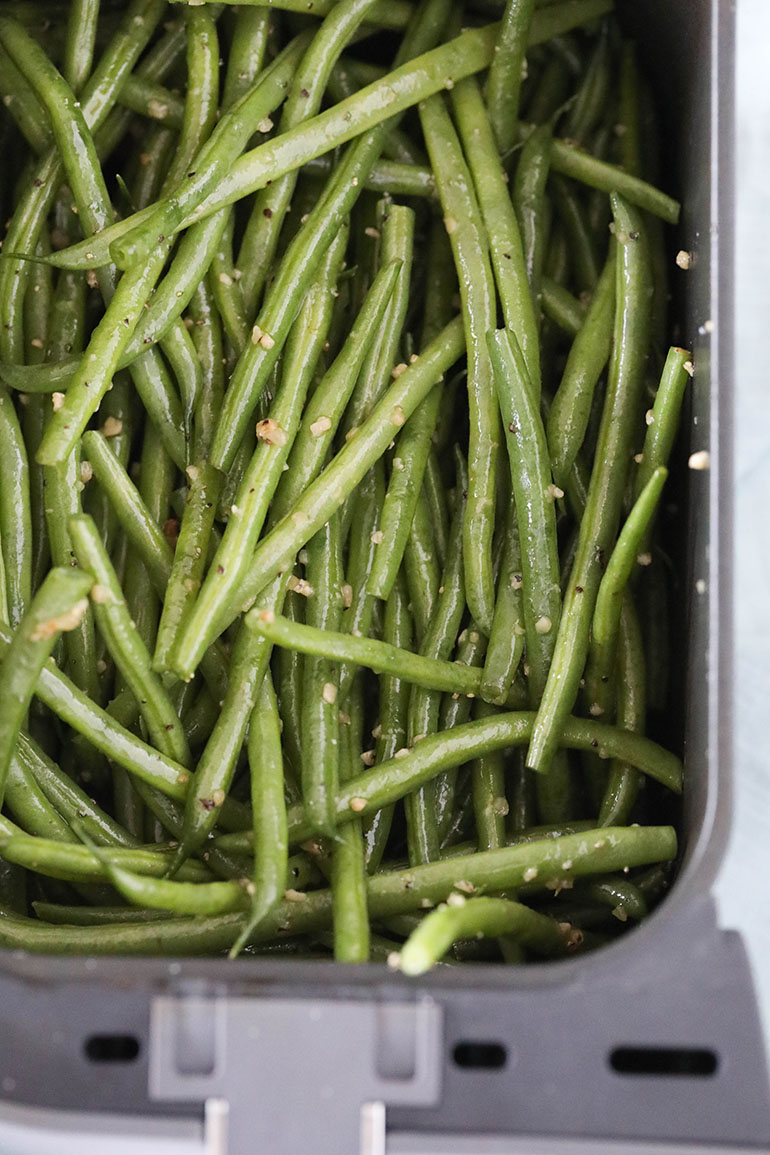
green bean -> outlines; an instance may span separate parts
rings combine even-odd
[[[182,180],[216,125],[219,93],[219,48],[215,15],[205,6],[189,7],[185,13],[187,29],[187,86],[183,120],[175,154],[161,190],[161,196],[168,195]]]
[[[4,788],[18,732],[21,727],[43,667],[51,653],[60,633],[76,626],[87,606],[87,595],[93,581],[88,575],[56,567],[49,574],[32,600],[3,656],[0,672],[0,799]]]
[[[169,917],[168,912],[163,911],[122,906],[105,907],[83,906],[69,906],[62,904],[40,901],[36,901],[31,904],[35,914],[42,922],[59,926],[102,927],[118,924],[134,924],[155,921]]]
[[[292,773],[284,775],[291,783],[293,796],[289,799],[294,802],[302,794],[296,785],[302,763],[301,744],[301,725],[303,657],[298,651],[278,648],[275,657],[274,669],[277,698],[281,726],[282,748]],[[284,601],[283,612],[291,622],[304,623],[305,598],[295,590],[288,590]],[[300,578],[299,568],[295,567],[294,578]]]
[[[604,24],[597,39],[580,84],[567,116],[565,126],[565,134],[568,139],[583,145],[605,114],[609,100],[613,99],[611,92],[613,65],[613,46],[609,33],[609,24]]]
[[[590,625],[600,579],[603,558],[610,549],[619,521],[633,435],[633,421],[639,407],[650,318],[649,270],[641,215],[618,195],[611,194],[618,246],[617,303],[614,341],[607,392],[585,514],[582,519],[576,557],[564,602],[555,651],[526,762],[534,769],[545,770],[556,747],[560,722],[574,702],[588,649]]]
[[[22,763],[52,805],[70,825],[75,818],[81,821],[95,842],[106,845],[136,846],[139,842],[96,803],[50,759],[35,741],[21,731],[18,739],[15,757]]]
[[[21,73],[5,51],[0,51],[0,90],[4,106],[10,113],[24,138],[37,154],[45,153],[50,147],[51,143],[50,128],[47,124],[37,97]]]
[[[465,514],[465,495],[468,483],[465,462],[457,450],[457,471],[455,493],[455,507],[445,565],[441,580],[440,593],[426,630],[420,642],[420,656],[430,659],[443,660],[452,652],[465,608],[465,589],[462,545]],[[433,860],[439,856],[440,842],[436,818],[435,791],[430,783],[405,799],[408,853],[411,865]],[[440,696],[437,692],[414,686],[410,696],[408,716],[408,745],[413,745],[438,729]],[[454,687],[440,687],[458,691],[460,681],[458,674],[462,667],[455,667]]]
[[[0,830],[0,849],[7,860],[49,877],[78,882],[90,882],[111,881],[108,871],[114,867],[153,877],[161,877],[169,864],[169,848],[160,846],[153,849],[117,847],[99,848],[100,857],[86,846],[44,839],[9,830],[12,825],[4,818]],[[192,861],[185,868],[186,884],[208,882],[210,874],[202,864]]]
[[[516,508],[512,503],[506,522],[505,533],[505,545],[498,584],[495,612],[479,692],[484,700],[495,705],[503,704],[513,683],[523,652],[525,634],[522,591],[523,577],[521,549]]]
[[[429,167],[421,165],[405,163],[383,157],[375,162],[364,182],[364,187],[370,191],[394,197],[417,197],[423,199],[436,199],[436,189],[434,177]],[[308,175],[319,176],[328,176],[332,169],[331,161],[324,156],[309,162],[303,169]],[[395,134],[391,133],[390,141]]]
[[[587,312],[570,350],[559,387],[553,400],[547,421],[548,440],[555,483],[563,486],[585,437],[597,384],[610,356],[613,332],[618,254],[612,249]]]
[[[577,949],[583,939],[569,925],[536,913],[522,904],[503,899],[478,897],[467,900],[459,894],[457,905],[442,905],[427,916],[410,936],[400,951],[398,966],[407,975],[416,976],[427,972],[457,940],[465,938],[494,937],[512,935],[530,950],[546,956],[561,955]]]
[[[163,597],[171,570],[172,552],[168,543],[127,474],[115,457],[106,438],[96,431],[89,431],[81,438],[83,451],[93,470],[94,475],[105,490],[120,519],[122,526],[134,548],[140,553],[157,593]]]
[[[616,713],[617,723],[632,732],[643,733],[646,705],[646,664],[640,626],[631,599],[627,597],[622,608],[618,638]],[[632,809],[644,780],[637,770],[621,761],[614,761],[610,768],[599,810],[598,824],[601,826],[630,821]]]
[[[495,404],[491,365],[485,337],[495,323],[494,285],[481,214],[469,172],[457,136],[442,98],[437,96],[420,106],[420,115],[458,274],[468,357],[468,394],[470,425],[468,460],[469,485],[463,546],[468,606],[484,632],[490,632],[494,611],[494,587],[491,562],[491,543],[494,524],[494,484],[500,432],[499,412]]]
[[[279,485],[272,503],[272,519],[277,522],[289,511],[321,469],[374,334],[380,326],[395,283],[400,274],[401,264],[394,263],[381,269],[373,282],[360,311],[341,350],[311,395],[303,412],[301,425],[288,460],[289,467]]]
[[[370,932],[367,907],[365,847],[360,819],[355,819],[337,832],[332,857],[331,884],[335,959],[340,962],[361,963],[368,961],[370,950]],[[354,776],[360,765],[363,719],[363,704],[360,680],[356,680],[352,687],[347,705],[350,721],[340,728],[339,778],[343,782]]]
[[[602,682],[609,678],[614,665],[616,642],[624,593],[634,568],[639,562],[640,545],[655,514],[668,473],[663,466],[655,470],[636,501],[620,533],[607,565],[598,590],[592,625],[592,636],[587,675]]]
[[[611,194],[616,193],[638,208],[646,210],[669,224],[677,224],[681,207],[678,202],[647,183],[615,166],[594,157],[566,141],[554,139],[551,152],[551,166],[553,170],[589,186]]]
[[[12,814],[24,832],[30,835],[50,838],[59,841],[75,841],[75,837],[72,833],[68,824],[51,802],[36,780],[21,752],[18,748],[10,760],[4,794],[4,808]]]
[[[188,791],[185,803],[184,830],[170,870],[172,874],[197,847],[203,843],[216,823],[232,780],[246,731],[270,657],[271,645],[245,628],[241,628],[235,641],[226,691],[214,729],[199,760],[192,788]],[[282,604],[285,582],[279,577],[273,583],[265,599],[271,605]]]
[[[257,704],[251,718],[248,745],[251,780],[255,857],[252,884],[254,888],[249,918],[239,938],[231,949],[230,956],[235,957],[259,924],[274,908],[281,898],[286,882],[288,859],[288,841],[280,722],[275,695],[269,673],[263,679]]]
[[[87,125],[95,131],[102,125],[115,102],[121,83],[130,72],[147,43],[161,17],[164,7],[162,0],[134,0],[127,9],[126,14],[81,95],[82,112]],[[16,207],[5,238],[5,252],[24,254],[34,250],[47,213],[57,194],[63,173],[63,167],[57,151],[52,150],[45,155]],[[26,287],[26,262],[22,260],[5,260],[0,263],[0,297],[4,301],[6,321],[0,332],[0,354],[7,360],[17,360],[21,336],[21,305]]]
[[[267,609],[255,608],[247,617],[246,626],[255,633],[269,640],[272,644],[285,647],[310,656],[327,658],[331,662],[349,662],[429,690],[476,696],[479,692],[483,672],[479,668],[461,666],[456,663],[420,655],[382,641],[302,624]]]
[[[629,918],[638,921],[646,917],[648,910],[644,895],[634,883],[626,879],[610,876],[596,878],[586,882],[582,882],[573,890],[576,900],[585,899],[611,908],[613,915],[623,923]]]
[[[281,133],[287,132],[313,117],[319,110],[333,64],[349,41],[375,0],[342,0],[332,10],[306,48],[292,79],[281,120]],[[296,187],[297,170],[293,170],[274,181],[256,196],[238,260],[246,271],[245,298],[250,315],[254,313],[276,254],[280,233]]]
[[[341,824],[352,814],[365,815],[403,797],[438,773],[500,749],[525,744],[532,733],[534,714],[521,712],[472,721],[446,732],[429,735],[404,755],[398,756],[346,784],[337,797],[336,806],[337,823]],[[601,756],[622,758],[638,769],[662,782],[675,793],[681,792],[681,765],[678,759],[648,739],[597,722],[571,718],[565,722],[560,741],[566,747],[594,751]],[[301,810],[292,808],[289,814],[289,833],[291,841],[300,841],[314,832]]]
[[[160,679],[152,670],[150,655],[132,620],[113,568],[91,519],[85,515],[70,518],[69,528],[78,561],[82,569],[91,575],[95,584],[91,591],[91,599],[97,624],[122,675],[137,700],[154,745],[170,758],[184,765],[190,764],[190,753],[180,721]]]
[[[15,626],[19,623],[31,596],[32,574],[32,547],[29,464],[20,426],[10,398],[4,388],[0,385],[0,540],[2,548],[8,616],[10,623]]]
[[[428,506],[423,493],[418,493],[404,555],[404,568],[417,640],[421,642],[428,628],[436,604],[440,582],[440,572]]]
[[[152,120],[160,122],[165,128],[177,130],[182,126],[184,111],[184,103],[177,94],[161,85],[142,79],[135,73],[126,78],[121,87],[118,99],[120,105]]]
[[[333,302],[333,293],[347,238],[347,228],[342,228],[324,256],[317,284],[310,290],[300,310],[294,332],[288,343],[280,390],[268,417],[257,425],[258,444],[231,506],[231,515],[187,624],[188,632],[201,635],[210,632],[221,604],[237,595],[267,515],[271,498],[276,488],[298,429],[307,392],[327,335]],[[169,657],[174,668],[180,657],[178,650]],[[179,638],[179,649],[184,643],[184,637]]]
[[[427,51],[389,73],[386,80],[378,81],[301,125],[243,155],[223,177],[217,190],[184,220],[179,216],[170,226],[166,235],[264,187],[267,183],[370,130],[445,88],[448,79],[454,82],[486,68],[492,59],[498,31],[497,24],[465,32],[439,48]],[[578,26],[607,12],[612,0],[566,0],[535,13],[530,32],[530,44],[541,42],[559,31]],[[653,193],[653,203],[663,196],[643,183],[625,178],[625,189],[635,196]],[[586,166],[582,160],[573,166],[587,169],[590,179],[608,181],[608,174],[598,175],[592,165]],[[121,235],[136,222],[130,221]]]
[[[453,818],[456,800],[458,771],[454,768],[436,777],[434,786],[436,805],[436,814],[442,848]],[[455,663],[471,667],[483,667],[488,641],[472,620],[469,627],[461,632],[458,638]],[[455,692],[443,700],[439,716],[439,731],[445,731],[467,722],[470,718],[473,699]]]
[[[572,296],[569,291],[548,276],[543,276],[541,288],[542,306],[545,317],[552,321],[568,334],[574,337],[578,334],[584,322],[585,316],[585,309],[582,303]]]
[[[247,6],[259,3],[259,7],[295,12],[323,17],[334,11],[336,0],[233,0],[234,4]],[[389,0],[388,3],[377,2],[371,12],[367,12],[367,20],[380,27],[396,29],[403,29],[413,15],[413,6],[405,0]],[[184,0],[174,0],[174,2],[184,2]]]
[[[189,441],[193,417],[203,385],[203,372],[190,334],[181,320],[177,320],[168,330],[160,341],[161,347],[176,382],[181,400],[181,411],[185,442]],[[164,427],[156,419],[149,406],[146,406],[151,420],[156,426]],[[175,463],[180,464],[177,449],[174,454]],[[186,454],[181,460],[186,462],[187,458]]]
[[[205,279],[197,286],[190,303],[190,317],[193,322],[192,334],[203,373],[203,384],[194,422],[193,462],[200,456],[207,457],[224,391],[224,369],[221,322],[216,311],[208,283]]]
[[[380,460],[367,474],[351,499],[352,515],[355,532],[349,536],[349,545],[343,590],[343,611],[339,626],[343,633],[366,638],[371,632],[374,614],[374,601],[367,591],[367,582],[377,550],[376,540],[377,526],[385,495],[384,463]],[[357,666],[350,663],[343,663],[339,670],[339,691],[340,705],[345,703],[358,674]]]
[[[301,729],[302,769],[302,790],[305,806],[318,832],[331,837],[334,833],[334,801],[339,779],[339,734],[338,677],[329,658],[309,656],[303,666]],[[310,588],[306,609],[307,626],[294,626],[300,629],[316,628],[321,634],[339,627],[342,607],[341,594],[342,579],[339,517],[334,517],[308,542],[306,572]]]
[[[597,246],[587,214],[574,189],[566,179],[555,173],[551,181],[551,186],[555,195],[555,205],[569,251],[576,287],[582,292],[594,292],[599,278]]]
[[[634,483],[634,494],[637,500],[657,469],[667,464],[673,446],[679,419],[689,378],[689,371],[692,367],[692,354],[687,350],[672,346],[668,353],[649,419],[640,462]]]
[[[237,14],[230,46],[222,98],[222,106],[226,111],[237,102],[253,84],[262,71],[268,47],[271,27],[271,19],[268,10],[244,8]]]
[[[168,273],[159,284],[139,322],[121,360],[129,364],[144,351],[147,346],[163,339],[175,320],[185,311],[203,277],[210,267],[231,211],[224,209],[207,218],[200,228],[190,229],[181,239]]]
[[[490,66],[486,97],[489,114],[489,121],[493,129],[497,148],[501,155],[507,154],[517,142],[517,126],[519,107],[519,95],[525,61],[525,54],[530,26],[533,18],[534,0],[507,0],[500,28],[498,43]]]
[[[380,717],[376,748],[377,763],[389,760],[399,750],[406,747],[410,685],[403,679],[385,674],[380,681]],[[404,579],[402,574],[397,580],[386,604],[384,620],[384,642],[404,649],[412,643],[412,625]],[[388,806],[370,816],[364,827],[365,854],[368,874],[374,874],[379,869],[391,829],[393,816],[393,806]]]
[[[472,855],[462,859],[463,880],[472,886],[500,890],[514,889],[522,883],[524,872],[534,870],[550,879],[552,871],[563,874],[562,861],[572,861],[571,874],[577,877],[668,860],[676,855],[677,844],[674,829],[663,827],[605,829],[597,831],[599,846],[590,846],[583,835]],[[177,918],[144,924],[110,927],[50,927],[4,912],[0,922],[0,942],[3,946],[43,953],[160,955],[205,954],[228,948],[240,933],[245,916],[233,914],[203,919]],[[367,893],[370,918],[376,920],[421,909],[424,902],[444,902],[453,891],[458,871],[457,860],[449,859],[402,872],[381,873],[368,880]],[[304,903],[285,902],[276,907],[253,934],[252,942],[270,941],[281,929],[284,934],[304,933],[328,925],[331,915],[331,892],[321,889],[308,895]],[[71,847],[70,854],[85,848]],[[94,865],[97,861],[86,851]]]
[[[432,530],[436,557],[439,565],[444,566],[448,546],[449,520],[444,484],[437,453],[437,449],[434,445],[429,453],[423,478],[423,494]]]
[[[92,70],[93,60],[100,6],[100,0],[76,0],[70,8],[68,20],[63,67],[63,75],[74,93],[80,92]]]
[[[439,377],[459,356],[463,348],[463,335],[461,322],[453,322],[390,387],[367,420],[316,480],[308,486],[291,511],[263,538],[255,551],[238,593],[238,609],[251,604],[270,581],[288,565],[294,556],[341,505],[376,460],[385,452],[394,434],[408,418]],[[183,677],[191,676],[207,640],[187,634],[177,649],[175,670]],[[227,616],[230,621],[235,615],[228,606]]]
[[[507,440],[511,476],[522,555],[522,601],[531,703],[537,705],[543,692],[552,658],[561,609],[555,514],[555,501],[559,494],[552,482],[544,429],[537,408],[537,400],[515,335],[507,330],[499,330],[488,338],[503,421],[509,435]]]
[[[546,124],[535,128],[525,142],[516,171],[513,192],[513,201],[520,230],[524,263],[535,319],[538,324],[541,314],[541,283],[547,230],[545,192],[553,149],[553,138],[550,126]]]
[[[502,752],[498,751],[484,756],[476,761],[471,767],[473,804],[478,836],[478,850],[493,850],[505,844],[505,818],[509,808],[505,795],[505,772]],[[494,708],[480,701],[476,706],[475,713],[477,717],[484,717],[495,713]]]
[[[46,664],[41,671],[34,690],[36,696],[66,723],[85,736],[94,747],[116,762],[174,797],[184,798],[188,776],[182,767],[170,761],[118,724],[54,667]],[[0,643],[7,648],[12,637],[5,627],[0,627]]]
[[[464,150],[468,161],[488,236],[490,257],[507,327],[516,331],[536,395],[540,394],[540,368],[538,324],[528,281],[528,266],[523,245],[523,239],[495,142],[492,125],[487,117],[477,80],[471,77],[456,85],[452,93],[452,101]],[[502,49],[494,58],[495,62],[501,60]],[[490,70],[490,87],[494,73]]]
[[[271,115],[286,97],[286,90],[307,47],[309,35],[296,37],[273,63],[256,77],[237,101],[229,106],[208,139],[201,140],[198,155],[189,157],[184,167],[178,166],[164,191],[165,198],[139,223],[132,217],[120,239],[113,241],[113,257],[126,268],[132,261],[145,257],[158,235],[171,233],[169,221],[187,216],[213,191],[246,146],[251,135],[268,121]]]
[[[158,671],[169,670],[171,662],[171,655],[176,638],[189,620],[196,592],[200,587],[206,562],[206,551],[202,544],[210,540],[222,477],[205,460],[188,468],[189,487],[177,542],[166,588],[153,659],[153,668]]]
[[[210,286],[222,321],[224,330],[229,340],[235,357],[240,357],[249,339],[250,331],[241,283],[236,272],[233,251],[234,216],[230,211],[211,262]]]

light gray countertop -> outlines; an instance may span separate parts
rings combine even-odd
[[[770,774],[768,770],[768,724],[770,720],[770,473],[770,199],[770,3],[766,0],[738,0],[737,115],[736,407],[735,546],[735,813],[729,851],[717,888],[723,925],[740,929],[749,947],[769,1046],[770,1042],[770,919],[763,885],[770,868]]]

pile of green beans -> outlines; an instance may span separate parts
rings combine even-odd
[[[499,5],[450,0],[268,0],[30,3],[0,11],[0,119],[2,212],[7,221],[0,280],[0,945],[50,953],[255,955],[287,946],[292,956],[389,963],[409,974],[469,959],[518,963],[592,949],[611,941],[655,907],[674,873],[682,763],[664,739],[678,728],[658,708],[672,677],[665,646],[669,575],[663,495],[692,363],[687,350],[665,348],[669,233],[680,206],[656,185],[656,143],[649,91],[606,0],[500,0]]]

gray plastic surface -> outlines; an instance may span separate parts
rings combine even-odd
[[[523,969],[470,965],[413,982],[374,966],[347,970],[333,964],[280,961],[58,959],[11,953],[0,957],[0,1097],[0,1143],[12,1111],[57,1110],[61,1137],[76,1117],[98,1127],[98,1111],[114,1143],[101,1149],[117,1155],[126,1136],[113,1115],[136,1119],[137,1129],[165,1120],[160,1134],[142,1149],[163,1152],[176,1118],[181,1139],[212,1155],[289,1155],[308,1144],[318,1153],[384,1155],[383,1117],[388,1121],[387,1151],[495,1153],[674,1152],[731,1150],[770,1145],[770,1107],[764,1049],[741,939],[718,930],[708,892],[723,852],[729,820],[732,764],[730,637],[732,314],[732,4],[713,0],[619,0],[618,8],[644,48],[667,123],[687,126],[666,157],[666,186],[680,192],[686,209],[674,244],[693,253],[693,265],[682,282],[680,341],[694,347],[696,364],[690,434],[691,449],[711,449],[711,471],[691,475],[689,585],[691,610],[682,870],[671,895],[646,924],[597,956]],[[615,1046],[645,1046],[704,1049],[718,1056],[711,1076],[619,1076],[607,1061]],[[140,1046],[133,1062],[93,1064],[83,1044],[93,1034],[133,1036]],[[409,1032],[426,1047],[410,1076],[387,1020],[419,1020],[427,1006],[432,1027]],[[459,1067],[452,1056],[458,1043],[502,1044],[508,1060],[499,1070]],[[299,1047],[298,1023],[315,1023]],[[295,1129],[303,1113],[310,1117],[306,1135]],[[695,580],[706,581],[706,595],[696,594]],[[319,1095],[329,1087],[319,1123]]]

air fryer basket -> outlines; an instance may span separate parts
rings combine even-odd
[[[683,221],[672,245],[694,254],[690,270],[677,276],[678,340],[694,350],[695,373],[689,427],[690,450],[709,448],[712,468],[689,474],[687,593],[689,606],[682,864],[673,892],[645,924],[595,956],[524,968],[485,965],[448,969],[415,982],[376,967],[349,968],[322,962],[43,958],[14,952],[0,957],[0,1087],[7,1103],[70,1111],[202,1119],[206,1102],[229,1100],[231,1152],[327,1152],[382,1151],[371,1136],[397,1133],[503,1135],[553,1137],[549,1151],[573,1138],[759,1145],[770,1143],[770,1104],[762,1038],[746,959],[740,937],[717,929],[710,889],[724,848],[730,815],[731,741],[731,557],[733,4],[728,0],[618,0],[619,15],[639,43],[656,95],[665,138],[664,185],[684,200]]]

